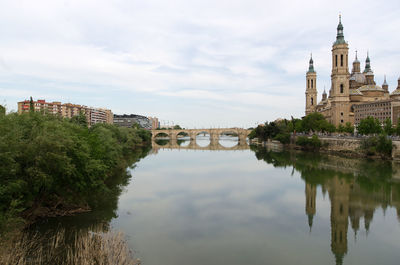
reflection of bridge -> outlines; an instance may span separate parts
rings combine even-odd
[[[152,145],[153,149],[172,149],[193,150],[244,150],[249,149],[249,146],[246,141],[239,141],[237,145],[230,147],[226,147],[220,144],[218,140],[216,141],[210,141],[210,144],[207,146],[202,146],[198,145],[196,141],[190,141],[189,145],[184,145],[186,146],[179,145],[177,140],[169,140],[167,144],[163,145],[157,144],[156,141],[152,141]]]
[[[246,138],[247,138],[251,131],[246,129],[238,128],[220,128],[216,129],[183,129],[161,130],[152,130],[152,139],[154,140],[158,135],[163,134],[168,135],[169,139],[174,140],[178,139],[178,135],[188,135],[192,143],[198,134],[205,133],[209,134],[211,142],[217,142],[222,134],[234,134],[238,136],[240,142],[246,142]]]

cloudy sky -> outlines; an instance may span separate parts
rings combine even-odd
[[[318,76],[319,98],[325,85],[328,91],[330,84],[331,45],[335,39],[339,12],[342,13],[345,37],[349,44],[351,62],[356,48],[363,63],[368,49],[376,82],[381,84],[386,73],[390,91],[395,89],[400,72],[400,4],[399,0],[387,1],[326,1],[212,0],[195,1],[191,0],[64,0],[0,0],[0,104],[6,104],[9,110],[17,110],[17,102],[29,98],[68,102],[111,109],[115,114],[132,113],[158,117],[163,123],[180,124],[186,127],[201,127],[252,126],[256,123],[281,117],[300,116],[304,113],[305,74],[311,51]]]

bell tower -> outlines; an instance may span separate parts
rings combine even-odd
[[[350,113],[349,82],[350,74],[348,68],[348,50],[349,50],[347,42],[344,40],[343,27],[341,20],[341,16],[339,16],[339,23],[337,29],[337,35],[336,40],[333,44],[332,51],[332,70],[331,74],[332,90],[332,113],[330,122],[336,126],[349,122],[353,123],[353,121],[350,117]]]
[[[314,70],[312,55],[311,53],[311,57],[309,63],[309,69],[306,75],[306,93],[305,91],[306,99],[306,105],[305,114],[307,115],[315,111],[317,103],[317,86],[316,82],[317,74]]]

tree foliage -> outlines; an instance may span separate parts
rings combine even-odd
[[[56,209],[73,205],[86,205],[96,208],[98,195],[111,193],[115,187],[115,169],[121,167],[126,169],[126,164],[130,157],[135,154],[135,150],[151,137],[149,132],[141,130],[135,130],[107,124],[96,124],[89,129],[82,124],[83,119],[79,117],[71,120],[51,115],[44,115],[34,112],[18,115],[14,113],[6,115],[0,117],[0,225],[11,217],[21,213],[25,216],[34,215],[36,209],[45,207],[49,209]]]
[[[258,138],[259,140],[264,141],[268,139],[275,139],[285,144],[290,142],[290,134],[296,132],[300,132],[309,133],[310,131],[315,132],[326,132],[330,133],[336,130],[335,126],[329,123],[322,114],[318,113],[312,113],[300,119],[296,119],[292,117],[291,120],[284,119],[268,123],[267,121],[264,125],[260,125],[253,129],[249,135],[250,139]],[[343,131],[352,131],[355,129],[349,124],[345,126],[347,127],[343,127]]]
[[[6,108],[4,106],[0,105],[0,116],[4,116],[6,112]]]
[[[330,133],[335,131],[335,126],[329,123],[321,113],[313,112],[304,117],[301,122],[300,126],[299,131],[306,132],[311,132],[309,131],[316,132],[330,132]]]
[[[314,135],[310,138],[309,138],[305,136],[299,136],[296,141],[296,144],[300,146],[305,149],[307,149],[316,150],[320,148],[322,144],[320,140],[317,135]]]
[[[88,126],[88,124],[85,114],[82,112],[79,113],[81,114],[72,117],[70,120],[71,122],[81,126],[86,127]]]
[[[386,156],[389,157],[391,156],[393,147],[392,140],[387,137],[386,135],[382,134],[378,136],[373,136],[363,139],[360,145],[361,149],[365,151],[366,155],[374,155],[378,154],[382,156]]]
[[[388,118],[384,121],[383,128],[383,132],[387,135],[393,135],[395,133],[395,129],[393,127],[392,122],[390,118]]]
[[[379,134],[382,132],[382,128],[380,123],[378,119],[370,116],[366,118],[361,120],[360,123],[357,128],[358,132],[359,133],[363,135],[375,134]]]

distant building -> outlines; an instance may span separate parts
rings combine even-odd
[[[160,124],[158,118],[156,117],[148,117],[151,122],[151,127],[152,129],[156,129],[160,128]]]
[[[128,114],[118,115],[114,114],[114,121],[113,121],[115,125],[126,127],[132,127],[134,124],[138,124],[141,128],[148,129],[152,129],[152,123],[150,119],[144,116],[134,114],[126,115]]]
[[[104,123],[113,124],[113,115],[111,110],[99,108],[94,108],[76,104],[56,102],[47,102],[42,99],[35,101],[33,101],[33,108],[35,112],[41,112],[49,114],[58,115],[67,118],[71,118],[80,114],[81,113],[85,115],[87,121],[89,126],[91,126],[97,123]],[[30,111],[30,100],[25,100],[18,103],[18,113],[20,114],[25,113]]]

